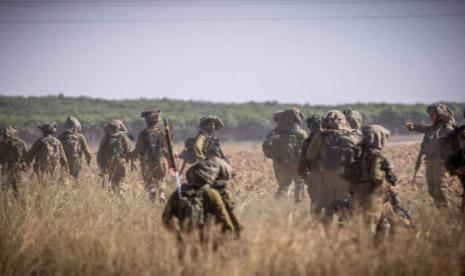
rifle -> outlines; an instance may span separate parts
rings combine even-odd
[[[163,119],[164,125],[165,136],[166,142],[169,158],[170,159],[172,164],[171,165],[175,172],[176,184],[179,198],[181,199],[182,198],[181,191],[181,187],[180,176],[176,166],[176,164],[174,156],[174,152],[172,144],[171,133],[169,125],[166,119]]]
[[[418,188],[415,182],[417,174],[421,166],[423,159],[424,154],[425,156],[425,149],[427,141],[426,135],[425,134],[421,143],[420,148],[416,161],[415,165],[415,169],[412,181],[411,183],[415,190],[418,190]]]

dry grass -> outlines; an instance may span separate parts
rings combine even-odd
[[[462,274],[465,270],[465,241],[461,217],[455,207],[443,212],[436,210],[426,193],[423,174],[418,177],[419,191],[412,190],[408,185],[412,173],[417,145],[392,145],[387,151],[400,177],[400,194],[403,201],[412,212],[417,225],[416,230],[401,229],[382,244],[375,246],[372,237],[356,217],[343,228],[333,225],[325,229],[308,215],[308,199],[296,206],[292,201],[277,201],[272,198],[276,188],[270,161],[264,160],[258,144],[235,144],[226,148],[236,169],[238,184],[234,186],[238,216],[246,228],[240,241],[226,241],[216,252],[193,241],[186,241],[187,251],[197,254],[186,254],[184,259],[178,258],[178,248],[175,238],[162,227],[160,219],[162,207],[149,202],[141,186],[141,179],[134,173],[128,178],[124,199],[110,195],[101,189],[95,166],[86,170],[79,184],[69,181],[51,181],[45,186],[32,181],[23,187],[23,199],[15,200],[4,190],[0,195],[0,275],[70,275],[74,274],[101,275],[161,275],[165,274],[208,275],[222,274],[229,275],[322,275],[349,275],[410,274],[425,275]],[[458,200],[461,190],[455,180],[450,193]],[[170,178],[170,187],[174,189],[174,182]]]

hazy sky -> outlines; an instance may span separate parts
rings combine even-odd
[[[161,97],[229,102],[264,101],[296,102],[315,104],[366,102],[427,102],[439,100],[465,101],[465,1],[431,0],[387,0],[229,1],[225,0],[211,1],[162,2],[150,1],[95,1],[36,0],[0,1],[0,95],[41,95],[50,94],[81,95],[106,98],[157,98]]]

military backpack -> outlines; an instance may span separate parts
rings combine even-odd
[[[74,155],[82,153],[81,152],[81,145],[79,137],[79,134],[75,133],[67,133],[62,141],[63,147],[66,153],[70,155]]]
[[[201,227],[205,224],[205,203],[204,196],[205,190],[209,188],[208,184],[201,187],[193,187],[189,185],[184,184],[181,188],[182,189],[180,201],[180,208],[178,216],[181,224],[184,230],[189,231],[193,230],[194,228]]]
[[[5,160],[6,162],[11,164],[13,163],[17,163],[25,159],[25,157],[23,154],[23,143],[20,141],[14,138],[7,138],[5,141],[5,154],[6,152]]]
[[[58,164],[60,160],[61,156],[60,151],[61,144],[56,138],[52,137],[45,137],[40,140],[41,146],[41,147],[38,154],[38,159],[39,163],[44,164]]]
[[[141,134],[143,139],[144,139],[149,147],[147,154],[148,158],[148,160],[154,162],[158,163],[163,155],[164,153],[164,136],[162,132],[156,132],[144,130]]]
[[[352,131],[344,131],[324,131],[321,133],[323,140],[325,150],[322,157],[327,166],[331,168],[336,168],[342,166],[346,167],[350,165],[355,162],[357,158],[361,157],[361,148],[357,145],[360,140],[358,135]]]
[[[294,164],[298,162],[300,158],[300,154],[302,147],[304,139],[301,134],[297,132],[298,128],[292,128],[292,129],[276,131],[265,140],[262,146],[263,151],[266,157],[277,161],[283,163]]]

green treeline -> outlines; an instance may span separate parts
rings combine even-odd
[[[18,127],[22,136],[28,141],[32,141],[39,133],[37,126],[43,122],[53,120],[62,123],[68,115],[76,116],[81,122],[84,131],[91,141],[96,141],[102,136],[102,124],[106,119],[117,118],[122,119],[131,133],[136,134],[144,127],[144,122],[140,115],[141,111],[148,107],[159,107],[173,126],[175,138],[179,141],[196,133],[199,118],[203,115],[213,114],[222,118],[226,127],[221,131],[221,138],[232,140],[261,140],[273,125],[271,118],[273,113],[279,110],[291,107],[298,107],[307,115],[315,113],[323,115],[327,110],[352,108],[361,111],[365,118],[365,124],[375,123],[383,125],[396,134],[407,132],[403,124],[407,120],[412,120],[419,123],[429,123],[425,104],[362,104],[338,105],[334,106],[285,104],[274,102],[251,102],[238,104],[175,100],[167,99],[107,100],[84,97],[67,97],[60,96],[24,97],[0,96],[0,124],[12,124]],[[463,121],[462,115],[465,107],[465,103],[447,103],[456,113],[456,118],[459,122]]]

